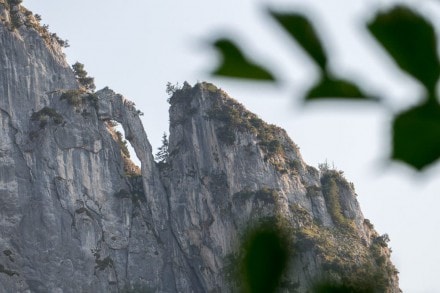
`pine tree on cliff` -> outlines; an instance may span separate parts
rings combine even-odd
[[[158,163],[166,164],[168,161],[169,156],[168,149],[169,144],[168,141],[167,135],[164,131],[162,138],[162,146],[158,148],[158,152],[156,153],[155,158]]]
[[[77,62],[71,66],[74,72],[76,78],[83,88],[84,87],[87,91],[91,92],[95,92],[94,91],[96,87],[94,83],[94,78],[89,76],[87,72],[84,68],[84,64],[80,63],[81,62]]]

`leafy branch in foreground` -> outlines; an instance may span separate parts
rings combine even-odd
[[[213,73],[220,76],[232,77],[236,78],[251,79],[262,81],[275,81],[274,77],[269,70],[255,63],[245,56],[240,49],[232,40],[224,38],[225,39],[219,39],[214,42],[213,45],[218,51],[223,59],[221,63],[218,67]]]

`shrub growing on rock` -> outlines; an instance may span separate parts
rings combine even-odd
[[[52,108],[48,107],[45,107],[39,111],[32,114],[31,119],[33,121],[37,121],[41,124],[38,125],[42,128],[48,123],[51,118],[53,122],[57,124],[61,124],[64,120],[63,117]]]

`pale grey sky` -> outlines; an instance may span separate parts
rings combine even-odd
[[[367,33],[362,23],[369,18],[376,7],[382,7],[396,1],[367,0],[360,1],[342,0],[321,1],[277,0],[270,1],[234,0],[211,1],[202,0],[170,1],[62,0],[25,0],[24,5],[43,17],[43,23],[50,25],[50,30],[69,41],[71,47],[65,50],[69,63],[82,62],[90,75],[94,76],[98,89],[107,86],[133,100],[144,114],[143,123],[154,149],[159,146],[162,133],[168,130],[168,109],[165,86],[168,81],[173,83],[187,81],[193,84],[198,81],[207,80],[216,84],[265,120],[285,128],[293,140],[300,146],[302,154],[308,164],[315,166],[327,160],[345,172],[347,179],[355,184],[364,215],[372,221],[379,232],[390,234],[393,260],[400,272],[400,284],[404,292],[438,292],[440,228],[440,168],[437,164],[421,175],[402,165],[388,162],[389,144],[389,129],[391,114],[417,102],[421,96],[421,89],[417,83],[399,71]],[[386,106],[363,104],[317,103],[303,107],[299,100],[300,94],[317,78],[313,62],[268,18],[264,8],[270,5],[299,9],[313,16],[326,43],[331,58],[330,67],[336,74],[361,80],[366,90],[386,96]],[[216,56],[206,43],[215,36],[230,35],[243,44],[246,51],[257,60],[264,60],[283,81],[279,87],[212,78],[207,73],[217,62]],[[440,33],[440,5],[438,1],[403,1],[417,4],[417,8],[431,18]]]

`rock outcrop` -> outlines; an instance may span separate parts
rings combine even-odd
[[[240,285],[231,277],[233,261],[240,258],[240,244],[247,231],[268,220],[289,233],[289,248],[295,252],[283,277],[281,290],[287,292],[307,292],[317,282],[324,280],[338,283],[371,286],[372,292],[399,292],[397,273],[390,261],[386,235],[381,237],[361,213],[352,184],[347,182],[341,172],[323,166],[318,170],[304,163],[297,147],[282,129],[265,123],[211,83],[199,83],[192,87],[186,84],[170,97],[170,121],[169,156],[166,161],[159,164],[154,161],[151,147],[134,104],[108,88],[92,93],[83,90],[65,60],[61,48],[63,41],[40,26],[36,17],[16,1],[0,0],[0,292],[236,292]],[[119,123],[141,163],[140,169],[132,164],[123,150],[124,141],[113,127]]]

